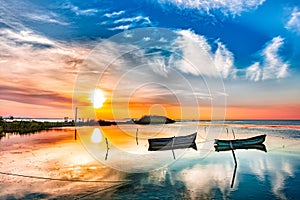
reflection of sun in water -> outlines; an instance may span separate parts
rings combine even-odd
[[[98,89],[95,89],[95,90],[92,94],[91,100],[93,104],[93,107],[97,109],[97,108],[101,108],[106,99],[102,90]]]
[[[99,128],[95,128],[92,134],[91,138],[91,142],[96,143],[101,143],[102,141],[102,136],[101,132]]]

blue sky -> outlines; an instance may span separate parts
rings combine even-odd
[[[1,79],[7,81],[0,86],[8,93],[0,98],[3,104],[8,105],[13,102],[19,105],[30,102],[41,102],[39,106],[49,107],[49,98],[53,100],[51,106],[68,108],[63,102],[71,98],[72,88],[77,71],[80,65],[94,47],[101,41],[122,32],[144,27],[158,27],[170,29],[180,36],[192,38],[207,47],[207,53],[211,56],[216,67],[224,81],[228,96],[228,106],[242,106],[250,104],[247,100],[254,94],[258,97],[251,102],[256,105],[266,105],[267,100],[273,105],[279,106],[294,105],[299,110],[299,103],[300,93],[298,88],[300,71],[300,1],[270,0],[239,0],[233,1],[225,0],[221,2],[214,0],[209,1],[151,0],[143,1],[139,0],[123,1],[55,1],[49,0],[41,1],[35,0],[22,2],[15,0],[8,1],[0,0],[0,37]],[[43,95],[32,96],[30,92],[22,92],[21,96],[16,89],[21,81],[25,83],[26,91],[35,90]],[[38,79],[29,79],[25,74],[31,74]],[[248,90],[254,91],[251,95],[246,93],[240,94]],[[189,55],[191,60],[198,55]],[[66,82],[67,75],[71,81]],[[59,85],[59,89],[50,89],[55,87]],[[39,80],[45,80],[42,85]],[[169,40],[176,40],[175,36]],[[11,76],[13,81],[6,77]],[[6,110],[2,115],[8,114]]]

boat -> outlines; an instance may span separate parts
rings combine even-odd
[[[175,123],[175,120],[173,120],[167,117],[163,116],[150,115],[146,115],[142,117],[138,120],[134,120],[132,121],[136,124],[144,125],[153,124],[166,124]]]
[[[219,147],[221,146],[225,147],[234,148],[243,147],[249,145],[253,145],[262,144],[265,140],[266,135],[264,133],[263,135],[259,135],[254,137],[242,139],[229,140],[225,140],[215,139],[214,147],[215,146]]]
[[[220,151],[226,151],[238,149],[244,149],[248,150],[249,149],[254,149],[262,151],[267,152],[266,146],[263,144],[252,144],[254,145],[249,145],[237,146],[232,148],[229,146],[215,146],[215,151],[219,152]]]
[[[149,145],[148,151],[155,151],[170,150],[177,149],[192,148],[196,150],[197,150],[197,146],[195,142],[197,134],[197,132],[194,133],[189,135],[183,136],[164,138],[154,138],[148,139]]]

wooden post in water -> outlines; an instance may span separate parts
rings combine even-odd
[[[74,121],[76,125],[77,122],[77,117],[78,107],[75,108],[75,112]]]
[[[235,140],[235,134],[233,128],[232,131],[232,132]]]
[[[173,148],[175,140],[175,135],[172,140],[172,146],[171,146],[174,160],[176,160],[175,154]]]
[[[232,143],[230,141],[230,145],[232,152],[235,164],[234,174],[233,175],[231,183],[231,189],[233,187],[236,174],[237,166],[237,162],[234,150]]]
[[[233,175],[231,183],[231,188],[233,188],[234,183],[236,175],[237,165],[237,163],[235,166]]]
[[[136,142],[138,146],[138,129],[137,127],[136,134]]]
[[[108,146],[108,142],[107,138],[105,138],[106,142],[107,151],[106,154],[105,159],[106,161],[108,157],[108,153],[109,147]]]
[[[75,110],[74,123],[75,129],[74,136],[75,142],[77,139],[77,131],[76,127],[77,119],[77,115],[78,107],[76,107]]]

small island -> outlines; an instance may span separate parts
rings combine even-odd
[[[175,123],[175,120],[169,118],[164,116],[150,115],[146,115],[142,117],[138,120],[134,120],[132,121],[136,124],[144,125],[153,124],[166,124]]]

